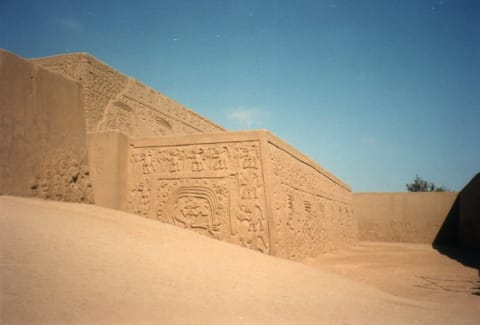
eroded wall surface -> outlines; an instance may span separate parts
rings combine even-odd
[[[55,72],[80,83],[83,88],[85,115],[88,132],[97,132],[113,130],[118,130],[130,136],[159,136],[189,134],[211,133],[225,131],[224,129],[133,78],[124,75],[86,53],[61,55],[30,60],[53,72]]]
[[[306,257],[311,257],[354,243],[357,239],[357,226],[352,207],[352,195],[350,187],[339,180],[320,166],[277,138],[268,135],[266,142],[270,167],[270,182],[272,209],[271,228],[275,255],[295,260],[300,260]]]
[[[353,193],[353,205],[358,222],[359,236],[360,240],[373,241],[426,243],[433,244],[447,217],[452,211],[458,193],[450,192],[424,192],[406,193]]]
[[[281,257],[298,260],[346,245],[356,240],[356,224],[353,217],[350,188],[317,165],[295,150],[265,131],[253,131],[205,135],[189,137],[147,138],[131,139],[129,154],[129,173],[127,189],[127,211],[193,230],[208,236]]]
[[[90,181],[86,142],[86,130],[83,115],[81,88],[77,83],[50,72],[6,51],[0,50],[0,194],[34,196],[58,200],[93,203],[92,187]]]

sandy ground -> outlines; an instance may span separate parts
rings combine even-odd
[[[107,323],[278,324],[478,324],[480,319],[480,296],[474,295],[478,281],[477,271],[439,254],[427,246],[363,243],[352,249],[328,254],[317,259],[308,260],[306,265],[276,258],[211,239],[159,222],[112,210],[85,205],[1,196],[0,204],[0,324],[48,323]]]
[[[480,264],[480,255],[476,260],[476,268],[465,266],[453,259],[443,255],[429,245],[421,244],[362,242],[356,246],[346,250],[336,251],[304,262],[308,264],[326,270],[378,288],[393,295],[425,301],[454,304],[461,308],[461,306],[475,306],[480,307],[480,276],[478,268]],[[478,317],[480,325],[480,311],[477,307]]]

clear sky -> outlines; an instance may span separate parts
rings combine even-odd
[[[28,58],[71,52],[88,52],[125,74],[132,76],[230,130],[266,128],[298,148],[350,185],[354,191],[405,191],[405,184],[414,179],[416,174],[439,185],[458,191],[480,170],[480,1],[476,0],[329,0],[306,1],[302,0],[144,1],[63,0],[51,1],[0,0],[0,47]]]

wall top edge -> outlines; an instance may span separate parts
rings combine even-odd
[[[12,55],[17,57],[22,58],[22,57],[18,55],[13,52],[3,48],[0,48],[0,54],[7,54]]]
[[[259,130],[224,132],[213,133],[193,135],[172,136],[162,137],[134,137],[130,138],[130,146],[137,147],[173,146],[182,145],[209,144],[227,142],[263,141],[278,147],[325,176],[335,183],[347,190],[351,192],[351,187],[339,179],[330,172],[321,166],[316,162],[269,131],[264,129]]]
[[[308,156],[292,146],[271,132],[265,129],[265,134],[268,142],[282,149],[311,167],[319,172],[324,175],[332,181],[347,190],[351,192],[352,190],[350,186],[341,180],[333,174],[327,170],[314,160]]]
[[[225,128],[212,121],[201,115],[181,104],[175,100],[167,96],[155,89],[151,87],[139,80],[133,77],[124,74],[91,54],[87,52],[77,52],[73,53],[59,54],[42,57],[32,58],[27,60],[33,63],[42,65],[42,62],[61,62],[66,59],[71,58],[75,60],[82,60],[82,59],[93,62],[98,65],[100,65],[113,71],[119,75],[128,78],[141,85],[156,92],[161,96],[167,98],[198,118],[208,123],[222,131],[227,131]]]
[[[448,191],[444,192],[352,192],[353,194],[358,195],[455,195],[459,193],[460,192],[452,191]]]
[[[65,83],[69,83],[73,84],[77,87],[82,87],[79,83],[72,79],[49,70],[40,65],[37,64],[11,51],[0,48],[0,59],[5,60],[5,62],[15,63],[20,61],[22,65],[29,66],[36,73],[46,74],[52,77],[59,78]]]
[[[206,133],[190,135],[179,135],[159,137],[130,137],[130,144],[135,147],[171,146],[184,145],[204,144],[211,143],[232,142],[259,141],[265,137],[265,130],[255,130],[253,131],[238,131]]]

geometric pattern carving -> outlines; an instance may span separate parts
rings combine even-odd
[[[275,246],[276,255],[295,260],[300,260],[306,257],[312,257],[324,252],[332,250],[348,243],[356,238],[356,226],[351,205],[351,192],[332,180],[329,176],[321,173],[313,166],[306,163],[277,146],[270,144],[270,158],[274,176],[272,180],[274,191],[273,198],[274,209],[272,215],[273,232],[277,235]]]
[[[130,173],[128,210],[132,212],[190,229],[199,233],[266,253],[270,253],[270,240],[265,208],[265,190],[259,141],[244,141],[242,142],[220,142],[203,144],[169,145],[152,144],[144,147],[133,144],[130,153]]]
[[[355,231],[356,225],[353,214],[351,189],[301,153],[265,131],[241,132],[229,132],[143,84],[118,72],[92,57],[83,53],[31,60],[46,68],[66,76],[82,84],[83,104],[87,130],[98,135],[105,131],[121,131],[119,167],[126,164],[128,171],[119,180],[106,176],[110,186],[120,186],[109,199],[131,212],[150,218],[158,219],[209,236],[263,252],[298,260],[340,247],[357,238]],[[83,159],[62,160],[44,168],[49,175],[34,175],[30,187],[35,195],[88,202],[92,200],[89,167]],[[45,180],[50,174],[55,175],[50,184]],[[129,157],[120,162],[125,151]],[[93,159],[94,163],[102,156],[98,154]],[[94,168],[95,175],[103,172]]]
[[[226,221],[226,216],[229,212],[224,210],[228,207],[228,199],[225,195],[225,181],[222,179],[212,179],[203,182],[180,180],[159,180],[164,186],[159,188],[156,215],[159,219],[165,222],[171,223],[184,228],[188,228],[198,232],[218,239],[222,239],[222,235],[228,232],[229,226]]]
[[[194,137],[175,137],[156,140],[152,138],[134,139],[130,148],[129,211],[179,226],[218,239],[230,242],[266,253],[297,260],[336,248],[348,242],[350,236],[354,236],[353,212],[351,208],[351,192],[348,187],[296,151],[275,141],[274,137],[262,131],[248,133],[247,140],[240,140],[229,134],[209,135],[205,141]]]
[[[124,75],[87,54],[69,54],[30,60],[47,69],[61,74],[80,83],[83,88],[86,121],[88,131],[95,132],[113,130],[118,130],[130,136],[161,136],[195,134],[225,131],[221,127],[202,117],[140,82]]]

